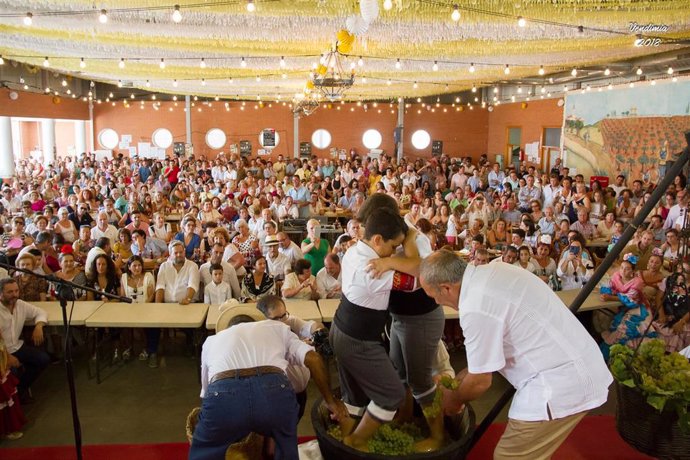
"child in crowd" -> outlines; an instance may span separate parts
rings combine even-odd
[[[214,305],[220,305],[232,298],[232,292],[231,288],[227,282],[223,281],[224,273],[223,268],[221,264],[211,264],[210,271],[212,278],[212,282],[204,287],[204,303]]]

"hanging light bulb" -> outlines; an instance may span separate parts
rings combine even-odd
[[[546,92],[546,90],[544,86],[541,86],[540,92],[542,93],[542,94]]]
[[[100,12],[98,19],[101,24],[106,24],[108,21],[107,11],[105,9],[101,9]]]
[[[43,62],[43,66],[47,68],[50,67],[50,63],[48,57],[45,57],[44,61]]]
[[[606,76],[609,76],[611,72],[609,68],[607,67],[604,72],[605,77]]]
[[[437,61],[434,61],[434,63],[432,67],[432,71],[438,71],[439,67],[438,66]]]
[[[384,0],[383,5],[384,10],[388,11],[392,9],[393,5],[392,0]]]
[[[568,92],[569,90],[568,86],[566,85],[564,85],[563,90],[563,92]]]
[[[172,14],[172,18],[173,22],[178,23],[182,22],[182,16],[180,10],[180,5],[174,5],[174,10]]]
[[[120,88],[122,88],[123,84],[122,85],[122,80],[118,80],[117,86]]]
[[[655,80],[651,80],[650,84],[653,86],[657,85],[656,84],[656,81]]]
[[[413,89],[417,89],[418,87],[418,83],[415,81],[413,84]]]
[[[228,83],[232,85],[233,83],[234,85],[234,81],[233,78],[229,78],[228,81]]]
[[[538,73],[540,75],[544,75],[545,73],[545,71],[543,65],[540,65],[540,67]]]
[[[402,65],[400,59],[401,58],[397,58],[397,60],[395,64],[395,68],[399,70],[400,68],[401,70]]]
[[[247,4],[246,7],[248,12],[252,13],[256,10],[256,6],[253,0],[247,0]]]
[[[29,11],[23,19],[23,24],[26,26],[31,26],[33,22],[33,16]]]
[[[174,79],[172,85],[173,83],[173,87],[178,87],[178,83],[177,79]]]
[[[282,73],[281,76],[282,79],[287,79],[287,75],[288,76],[286,73]]]
[[[206,84],[205,78],[202,78],[201,81],[201,85],[203,86],[207,85]]]
[[[461,13],[460,13],[458,4],[454,4],[453,6],[453,10],[451,14],[451,19],[456,22],[458,22],[459,21],[461,17]]]
[[[84,58],[81,58],[79,64],[80,68],[84,69],[86,66],[86,64]]]
[[[571,72],[571,76],[575,77],[576,75],[577,77],[577,69],[575,68],[573,68]]]
[[[1,54],[0,56],[0,65],[4,65],[5,62]]]
[[[392,82],[389,78],[387,81],[387,85],[390,86],[392,85]]]
[[[61,84],[64,87],[66,87],[68,83],[67,83],[66,79],[63,78]]]
[[[472,73],[474,73],[476,69],[475,68],[474,64],[472,62],[469,68],[469,72]]]
[[[637,76],[638,75],[642,75],[643,72],[640,66],[639,65],[636,71]]]
[[[518,16],[518,26],[521,27],[525,27],[527,22],[526,21],[522,16]]]
[[[364,65],[364,62],[361,56],[360,56],[357,62],[358,66],[361,67]]]
[[[206,68],[206,65],[205,60],[202,56],[199,66],[200,64],[200,68],[202,68],[202,69]]]
[[[256,79],[257,82],[260,82],[261,81],[261,77],[259,76],[257,76]]]
[[[498,87],[494,87],[493,89],[493,93],[498,93],[499,90]]]
[[[146,80],[145,86],[148,88],[152,87],[151,86],[150,81],[148,80]]]
[[[609,90],[612,90],[613,87],[611,83],[610,82],[607,86],[608,91]]]
[[[667,70],[667,74],[672,75],[674,71],[672,67],[670,65]]]
[[[475,85],[473,83],[472,90],[471,88],[472,93],[476,93],[477,89]]]
[[[510,68],[508,64],[507,63],[504,69],[504,73],[505,75],[509,75],[510,73]]]
[[[522,88],[523,87],[519,86],[517,88],[517,93],[520,93],[518,94],[522,93]]]
[[[165,58],[161,58],[160,64],[159,65],[160,69],[165,69],[166,65],[164,59]]]
[[[125,67],[125,62],[124,58],[121,58],[118,64],[118,66],[120,69],[124,69]]]
[[[242,68],[246,68],[247,65],[244,57],[242,57],[241,60],[240,65]]]
[[[672,81],[674,83],[676,83],[678,80],[676,76],[673,76]]]
[[[280,67],[280,68],[284,68],[286,67],[286,63],[285,60],[283,56],[282,55],[279,63]]]
[[[630,88],[634,88],[635,84],[634,86],[634,82],[630,82],[629,85]]]

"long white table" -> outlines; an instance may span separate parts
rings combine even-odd
[[[164,328],[199,328],[204,324],[209,305],[201,303],[182,305],[175,303],[129,303],[106,302],[90,316],[86,320],[86,327],[139,328],[153,327]]]
[[[87,319],[85,325],[89,328],[185,328],[198,330],[205,322],[209,305],[201,303],[182,305],[175,303],[131,303],[106,302]],[[101,345],[98,332],[94,334],[96,357],[95,365],[97,383],[101,383],[100,373],[99,352]],[[200,345],[199,334],[195,331],[194,338],[195,350],[199,351]]]
[[[71,326],[84,326],[87,319],[101,307],[105,302],[100,301],[76,301],[72,312],[72,302],[67,302],[67,316],[69,320],[71,313]],[[59,301],[30,302],[30,303],[46,311],[48,315],[48,320],[47,324],[50,326],[59,326],[63,325],[62,310]],[[27,325],[32,325],[34,322],[27,322]]]

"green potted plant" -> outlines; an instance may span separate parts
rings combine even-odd
[[[636,350],[623,345],[612,345],[609,366],[617,384],[617,398],[618,406],[616,419],[618,432],[626,442],[641,452],[660,458],[688,458],[690,451],[690,415],[687,410],[690,405],[690,362],[683,356],[678,353],[665,354],[665,343],[660,339],[646,341]]]

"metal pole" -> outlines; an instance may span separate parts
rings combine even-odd
[[[399,136],[398,140],[397,151],[397,159],[398,165],[402,161],[403,155],[403,149],[404,141],[403,143],[404,125],[404,121],[405,105],[404,98],[400,97],[398,100],[398,108],[397,127]]]

